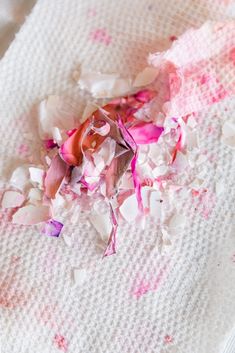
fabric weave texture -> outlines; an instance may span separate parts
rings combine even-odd
[[[161,230],[149,219],[144,231],[134,224],[122,224],[118,231],[118,253],[102,260],[102,252],[97,249],[97,233],[88,221],[87,214],[73,214],[73,222],[63,232],[74,239],[70,247],[62,238],[54,239],[40,235],[35,227],[17,226],[10,223],[8,212],[1,212],[0,227],[0,353],[51,353],[63,351],[74,353],[219,353],[227,334],[235,325],[235,242],[233,222],[235,194],[234,181],[234,151],[221,142],[221,127],[226,120],[235,121],[235,98],[227,98],[222,102],[206,108],[199,113],[200,127],[200,146],[208,158],[199,168],[198,172],[203,175],[208,192],[214,195],[217,181],[224,185],[224,192],[217,197],[206,220],[199,207],[187,193],[182,192],[172,201],[187,220],[187,226],[173,237],[171,249],[165,254],[160,253],[157,245]],[[132,77],[145,67],[148,54],[167,49],[172,45],[172,35],[177,37],[191,27],[198,28],[207,20],[220,21],[234,20],[234,1],[180,0],[176,1],[142,0],[38,0],[32,11],[0,61],[0,176],[3,190],[14,167],[26,162],[19,152],[19,146],[25,143],[28,132],[34,135],[29,148],[35,162],[39,156],[39,140],[33,106],[48,95],[57,94],[72,98],[80,115],[90,97],[88,93],[81,92],[72,78],[73,71],[83,68],[104,73],[118,73],[123,77]],[[88,279],[81,286],[74,286],[71,277],[72,268],[87,269]],[[134,290],[144,283],[146,287],[139,297]]]

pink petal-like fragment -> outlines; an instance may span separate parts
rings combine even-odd
[[[48,206],[41,206],[27,205],[17,210],[17,212],[13,215],[12,222],[16,224],[27,225],[31,225],[36,224],[47,221],[47,220],[51,218],[51,214],[50,209]]]
[[[155,125],[152,123],[140,123],[140,124],[133,126],[128,129],[131,135],[137,144],[149,144],[157,142],[164,129]]]
[[[41,233],[46,235],[48,236],[59,237],[60,234],[63,227],[63,224],[57,221],[52,219],[52,220],[47,221],[43,227],[41,231]]]
[[[45,195],[49,198],[55,198],[55,196],[61,185],[63,180],[66,175],[68,168],[68,167],[64,161],[63,161],[59,155],[56,155],[52,160],[51,164],[46,174],[45,181],[44,179]]]
[[[150,101],[153,97],[153,92],[147,89],[146,89],[139,91],[135,94],[134,95],[135,99],[140,102],[142,103],[146,103]]]
[[[139,209],[142,214],[143,211],[143,206],[141,192],[141,186],[137,173],[136,169],[137,157],[137,146],[135,141],[130,133],[123,124],[121,119],[118,120],[119,127],[122,133],[123,137],[132,150],[134,154],[134,155],[131,161],[131,168],[135,190],[137,200]]]
[[[57,144],[53,139],[48,139],[44,141],[45,148],[48,149],[52,149],[59,146]]]
[[[93,126],[92,129],[94,131],[98,134],[102,136],[104,136],[108,135],[108,134],[110,131],[110,125],[106,122],[102,125],[104,126],[98,127]]]
[[[109,239],[107,247],[104,253],[104,257],[112,255],[116,253],[116,236],[118,224],[117,221],[114,211],[110,203],[111,220],[112,224],[112,230]]]

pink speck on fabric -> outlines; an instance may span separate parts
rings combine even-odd
[[[28,145],[24,144],[22,144],[17,148],[17,152],[21,155],[23,156],[27,155],[28,151],[29,153],[29,149]]]
[[[135,289],[133,290],[132,295],[136,297],[137,299],[144,295],[145,294],[150,291],[151,287],[151,284],[148,282],[143,281],[145,280],[141,280],[141,281]]]
[[[192,191],[192,194],[193,197],[198,197],[200,193],[199,192],[198,190],[192,189],[191,193]]]
[[[198,211],[201,216],[205,219],[208,220],[216,204],[216,196],[213,192],[206,189],[202,190],[200,190],[196,196],[198,196],[195,198],[195,202],[197,202],[197,206],[194,211]]]
[[[107,29],[102,28],[98,28],[98,29],[91,31],[90,35],[90,39],[95,43],[101,43],[107,46],[111,43],[112,39],[111,37],[106,30]]]
[[[16,308],[23,307],[27,303],[31,296],[32,292],[32,291],[27,293],[22,290],[19,289],[15,290],[16,276],[14,272],[13,275],[6,275],[4,279],[0,283],[0,308],[2,307],[8,309],[12,309],[12,310]]]
[[[158,276],[152,275],[151,276],[149,280],[147,280],[138,276],[137,277],[134,282],[131,291],[131,295],[138,299],[144,295],[145,294],[151,291],[157,291],[159,288],[160,284],[161,284],[166,273],[167,267],[165,266],[164,268],[160,270]]]
[[[14,264],[18,263],[21,258],[20,256],[12,255],[11,259],[11,263]]]
[[[235,47],[233,48],[232,48],[229,54],[229,58],[230,60],[233,64],[235,67]]]
[[[210,76],[206,74],[203,74],[201,77],[200,83],[203,85],[204,84],[208,83],[210,79]]]
[[[178,39],[177,36],[173,35],[169,37],[170,41],[172,41],[172,42]]]
[[[164,343],[168,344],[173,342],[173,336],[169,335],[166,335],[164,338]]]
[[[56,334],[54,337],[54,342],[58,349],[62,350],[62,351],[66,352],[68,348],[68,343],[64,336],[63,336],[60,334]]]
[[[45,306],[36,316],[39,322],[47,326],[52,329],[58,329],[58,324],[55,317],[56,307],[57,306]]]

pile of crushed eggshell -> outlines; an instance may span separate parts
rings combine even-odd
[[[225,65],[234,70],[234,63],[230,57],[230,48],[224,51],[227,31],[234,31],[234,25],[230,23],[223,24],[207,23],[200,28],[189,30],[175,41],[169,50],[149,55],[148,66],[133,79],[125,79],[116,74],[104,74],[85,71],[73,75],[81,89],[91,93],[91,101],[86,107],[79,123],[73,124],[75,112],[73,106],[64,97],[50,96],[38,105],[37,113],[39,134],[44,147],[40,165],[22,165],[14,170],[2,198],[2,208],[13,208],[12,219],[13,224],[30,225],[39,224],[41,233],[58,238],[66,223],[71,222],[70,217],[61,221],[58,210],[76,202],[82,208],[84,196],[92,199],[89,219],[105,242],[104,257],[116,253],[116,236],[120,221],[137,222],[144,228],[146,218],[151,217],[162,222],[162,229],[164,244],[170,244],[171,229],[184,226],[185,218],[176,212],[167,221],[163,211],[170,205],[163,201],[171,190],[178,190],[184,186],[177,178],[180,173],[192,170],[194,166],[204,162],[206,157],[201,155],[198,142],[197,113],[204,108],[234,94],[234,86],[222,76]],[[231,147],[235,147],[235,125],[229,121],[224,124],[222,131],[222,141]],[[204,182],[199,175],[194,175],[190,182],[191,188],[196,191]],[[107,105],[100,106],[98,99],[108,99]],[[100,212],[100,203],[107,206],[108,212]],[[209,48],[205,43],[205,37],[209,43],[217,42]]]

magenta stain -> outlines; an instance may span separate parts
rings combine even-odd
[[[58,349],[62,350],[62,351],[66,352],[68,348],[68,343],[64,336],[63,336],[60,334],[56,334],[54,337],[54,342]]]
[[[105,29],[101,28],[95,30],[90,33],[90,38],[93,42],[97,43],[101,43],[106,45],[107,46],[111,43],[112,39],[110,35],[109,35]]]
[[[201,78],[200,83],[203,85],[209,82],[210,78],[210,76],[206,74],[203,74]]]

